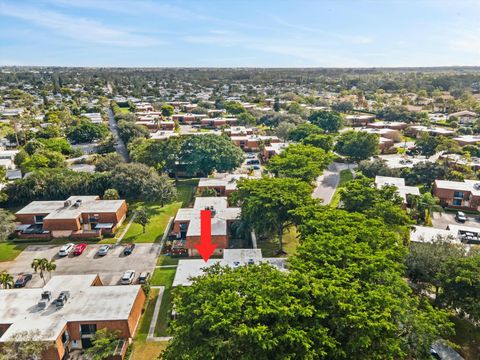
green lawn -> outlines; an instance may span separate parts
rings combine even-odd
[[[179,260],[179,258],[177,257],[168,256],[164,255],[160,255],[158,258],[157,263],[158,266],[163,265],[177,265]]]
[[[129,107],[120,107],[121,114],[122,113],[127,114],[131,112]]]
[[[142,208],[145,208],[149,216],[149,220],[144,233],[142,226],[134,222],[132,224],[125,235],[122,241],[125,242],[148,243],[156,242],[160,241],[170,218],[175,216],[182,203],[178,201],[162,207],[156,203],[151,203],[137,202],[129,206],[131,210]],[[117,236],[121,235],[123,231],[123,227],[117,232]],[[128,224],[129,219],[125,220]]]
[[[283,236],[283,249],[287,254],[287,256],[294,254],[299,243],[297,231],[296,227],[292,227],[286,231]],[[278,238],[276,237],[271,239],[263,241],[257,240],[257,246],[262,249],[262,253],[263,257],[278,257],[277,251],[279,250],[279,245]]]
[[[155,336],[167,336],[169,335],[167,331],[172,299],[172,285],[176,271],[176,268],[157,268],[154,272],[151,280],[153,285],[165,286],[158,320],[155,329]]]
[[[156,242],[160,241],[170,218],[175,216],[178,210],[182,207],[188,206],[192,202],[198,182],[198,179],[179,180],[177,187],[177,201],[161,207],[158,203],[143,202],[139,201],[129,204],[131,214],[137,209],[144,207],[149,215],[150,220],[144,232],[142,226],[134,222],[132,224],[125,235],[122,241],[125,242],[148,243]],[[117,236],[121,235],[130,218],[128,218],[117,232]]]
[[[160,286],[171,287],[176,272],[176,268],[156,268],[151,278],[151,285],[154,286]]]
[[[153,315],[155,305],[158,298],[159,289],[152,288],[149,294],[149,298],[146,307],[145,311],[142,316],[140,323],[135,339],[135,341],[145,341],[147,337],[149,328]]]
[[[155,304],[158,297],[159,289],[152,289],[149,295],[149,300],[144,313],[141,318],[139,327],[135,338],[133,342],[133,349],[131,359],[134,360],[146,360],[157,359],[157,358],[165,348],[167,344],[166,342],[146,342],[149,328],[153,315]]]
[[[340,190],[345,184],[353,179],[353,175],[351,170],[349,169],[345,169],[341,171],[340,172],[340,176],[339,183],[330,203],[330,207],[336,208],[339,206],[340,202]]]
[[[11,261],[15,259],[25,248],[28,245],[9,242],[0,242],[0,262]]]

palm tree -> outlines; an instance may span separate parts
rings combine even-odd
[[[12,288],[14,284],[14,277],[5,271],[4,271],[0,273],[0,285],[5,289]]]
[[[44,283],[45,286],[46,282],[44,275],[44,272],[47,271],[51,276],[51,272],[55,270],[56,269],[56,265],[54,261],[49,261],[48,259],[44,258],[37,258],[32,261],[31,268],[37,273],[38,270],[40,272],[40,276],[42,279]]]

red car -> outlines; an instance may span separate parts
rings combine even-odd
[[[74,255],[77,256],[81,255],[84,251],[86,249],[87,245],[86,243],[82,243],[75,245],[73,252]]]

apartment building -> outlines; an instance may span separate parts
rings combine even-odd
[[[31,288],[9,289],[0,290],[0,350],[3,343],[12,340],[18,340],[18,335],[26,332],[35,334],[35,340],[46,342],[49,346],[42,356],[42,360],[57,360],[64,359],[73,350],[86,349],[91,346],[91,340],[96,331],[105,328],[112,331],[118,331],[119,341],[111,359],[123,359],[129,342],[133,338],[137,328],[145,300],[145,295],[140,285],[118,286],[103,286],[101,279],[95,274],[77,275],[54,276],[43,288]]]
[[[433,187],[433,194],[440,199],[440,204],[445,207],[449,207],[468,210],[477,211],[479,210],[480,200],[480,182],[476,180],[452,181],[444,180],[435,180]]]

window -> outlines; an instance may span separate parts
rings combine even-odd
[[[96,324],[82,324],[81,326],[80,324],[80,329],[81,335],[92,335],[96,333],[97,329],[97,328]]]
[[[62,335],[61,340],[62,340],[62,344],[66,345],[68,342],[70,338],[68,332],[69,331],[65,331]]]
[[[452,204],[455,206],[461,206],[462,204],[462,199],[460,199],[456,198],[455,200],[454,198]]]
[[[45,216],[43,215],[36,215],[35,217],[34,215],[34,220],[35,224],[43,224],[43,220]]]
[[[454,198],[458,198],[463,199],[464,197],[464,193],[459,191],[455,191],[454,194]]]

